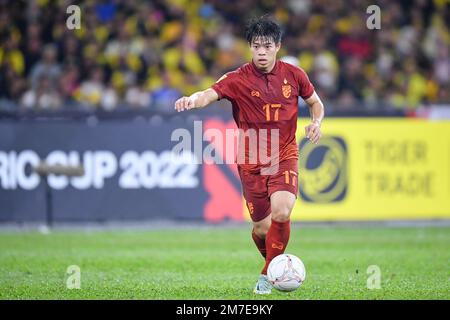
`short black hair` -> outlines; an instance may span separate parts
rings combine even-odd
[[[269,40],[273,40],[276,44],[280,43],[282,35],[282,31],[280,25],[274,21],[269,19],[267,15],[258,18],[254,18],[249,21],[246,27],[246,40],[250,45],[254,39],[258,37]]]

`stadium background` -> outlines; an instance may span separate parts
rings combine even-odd
[[[245,20],[268,12],[280,22],[284,31],[280,57],[305,69],[325,105],[324,137],[316,148],[304,142],[303,128],[310,121],[305,103],[299,103],[298,142],[300,149],[300,193],[292,216],[294,221],[325,221],[326,229],[303,229],[293,232],[290,249],[304,258],[311,277],[303,292],[313,298],[448,298],[448,220],[450,216],[450,15],[449,1],[323,1],[295,0],[284,1],[166,0],[142,1],[0,1],[0,226],[69,226],[88,225],[145,226],[158,229],[150,233],[57,233],[41,238],[33,233],[1,234],[1,298],[96,298],[101,297],[138,298],[252,298],[245,290],[253,285],[257,257],[247,229],[249,218],[242,199],[240,182],[234,165],[195,164],[191,154],[173,159],[169,152],[176,143],[170,139],[175,129],[184,128],[194,136],[201,120],[200,135],[210,129],[226,130],[234,127],[229,103],[223,100],[203,110],[176,115],[173,106],[177,98],[208,87],[227,72],[251,59],[243,36]],[[90,294],[62,291],[60,286],[69,260],[88,270]],[[355,291],[354,283],[365,284],[365,268],[375,262],[383,267],[387,290],[380,293]],[[40,176],[32,170],[42,160],[48,164],[83,165],[84,177]],[[344,231],[333,221],[350,221],[419,221],[417,229],[367,229],[350,224]],[[381,30],[368,30],[366,8],[374,3],[381,8]],[[81,8],[81,29],[67,29],[67,6],[75,4]],[[195,223],[193,230],[160,231],[160,220],[172,222],[177,228]],[[190,261],[179,247],[181,241],[186,248],[197,248]],[[186,266],[190,271],[191,289],[179,271]],[[215,266],[200,274],[200,260]],[[229,229],[228,220],[246,229]],[[142,270],[147,254],[155,258]],[[236,291],[230,280],[244,283]],[[204,222],[217,230],[203,231]],[[213,289],[197,288],[206,281]],[[205,137],[201,150],[212,142]],[[227,260],[229,269],[218,268]],[[426,228],[429,223],[442,228]]]
[[[45,221],[50,204],[54,221],[88,221],[168,219],[242,220],[247,217],[240,194],[240,186],[235,165],[199,165],[168,158],[167,154],[176,143],[169,138],[177,127],[194,130],[195,121],[203,119],[202,130],[233,128],[228,102],[220,102],[204,111],[180,115],[174,114],[173,104],[177,98],[208,87],[224,73],[251,59],[243,36],[245,20],[269,11],[283,25],[284,35],[280,57],[300,66],[306,70],[326,106],[325,137],[317,148],[301,153],[299,203],[292,218],[305,220],[444,218],[450,216],[450,142],[448,115],[450,100],[449,4],[444,1],[381,1],[381,30],[369,30],[366,25],[368,1],[332,1],[254,1],[240,1],[231,7],[226,1],[88,1],[77,3],[66,1],[2,1],[0,24],[0,132],[1,222]],[[86,171],[85,178],[49,177],[50,201],[44,180],[31,170],[42,160],[49,164],[82,165]],[[70,14],[65,11],[70,4],[80,4],[81,29],[70,30],[66,24]],[[300,102],[299,139],[308,120],[307,108]],[[175,193],[180,201],[170,201]]]

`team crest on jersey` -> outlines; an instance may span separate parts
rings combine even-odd
[[[289,98],[291,94],[291,85],[287,84],[288,85],[282,85],[282,91],[283,95],[285,98]]]

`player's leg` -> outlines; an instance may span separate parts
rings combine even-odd
[[[266,259],[266,236],[271,224],[271,214],[269,213],[266,217],[259,221],[253,221],[252,237],[260,252],[264,259]],[[259,277],[254,289],[254,293],[259,294],[271,294],[272,286],[265,274],[261,274]]]
[[[253,241],[263,257],[265,258],[266,252],[265,237],[270,226],[270,217],[268,220],[266,216],[270,215],[270,205],[269,196],[267,190],[267,177],[262,177],[262,176],[239,170],[243,191],[243,193],[250,216],[253,222],[252,237]]]
[[[289,240],[290,230],[290,215],[295,202],[295,195],[287,191],[275,191],[270,197],[271,213],[262,220],[261,219],[260,229],[261,235],[265,235],[265,255],[266,260],[260,276],[255,286],[254,293],[259,294],[271,294],[272,286],[267,277],[267,268],[271,260],[278,255],[283,253]]]
[[[271,216],[270,214],[263,219],[259,221],[253,221],[252,237],[255,243],[255,244],[263,257],[266,258],[266,245],[265,241],[267,233],[270,227],[271,221]]]
[[[244,194],[253,224],[252,233],[252,238],[256,246],[265,260],[266,256],[266,245],[265,241],[266,235],[270,227],[271,220],[270,215],[270,203],[267,191],[263,191],[259,190],[257,193],[256,189],[252,194],[245,186],[245,190]]]
[[[289,159],[280,163],[278,173],[270,177],[268,181],[268,191],[270,196],[271,214],[271,220],[270,227],[266,236],[266,262],[261,274],[266,274],[268,266],[272,259],[278,255],[284,253],[290,237],[290,219],[291,213],[296,201],[298,186],[298,159]]]
[[[266,246],[265,239],[271,222],[270,209],[271,209],[267,186],[268,177],[249,173],[239,170],[242,184],[244,197],[253,223],[252,234],[252,238],[261,254],[265,260],[266,254]],[[272,286],[268,280],[266,275],[260,275],[254,289],[254,293],[259,294],[271,294]]]
[[[288,243],[290,235],[290,216],[296,200],[296,196],[292,193],[288,191],[276,191],[270,196],[271,208],[271,224],[266,236],[266,262],[261,274],[267,274],[267,268],[271,260],[278,255],[284,253],[286,247]]]

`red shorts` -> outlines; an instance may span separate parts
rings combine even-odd
[[[243,194],[252,220],[255,222],[259,221],[267,217],[271,213],[270,198],[271,194],[277,191],[287,191],[293,193],[297,198],[298,188],[298,159],[288,159],[279,163],[279,168],[278,172],[272,175],[262,175],[259,173],[253,173],[240,169],[238,170],[243,188]]]

